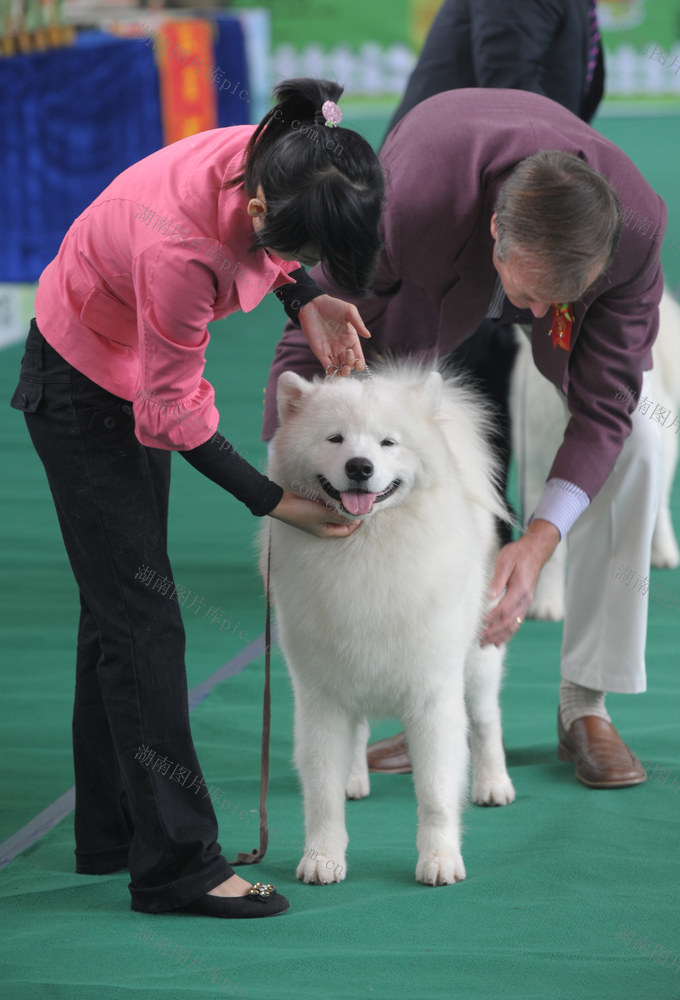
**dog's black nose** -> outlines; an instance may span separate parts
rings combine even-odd
[[[362,482],[368,479],[373,475],[374,469],[373,464],[367,458],[361,457],[356,457],[347,461],[345,468],[346,473],[349,479],[356,482]]]

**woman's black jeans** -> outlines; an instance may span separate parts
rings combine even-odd
[[[79,589],[81,608],[77,650],[73,737],[76,797],[75,828],[77,872],[95,875],[129,867],[132,909],[157,913],[186,906],[234,873],[219,850],[216,819],[191,738],[184,657],[185,639],[179,605],[175,597],[166,541],[171,452],[143,447],[135,437],[132,404],[107,392],[69,365],[43,338],[33,320],[12,407],[23,410],[32,442],[45,468],[70,562]]]

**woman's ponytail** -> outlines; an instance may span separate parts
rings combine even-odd
[[[274,88],[275,104],[256,128],[246,148],[243,172],[228,182],[228,187],[243,184],[248,195],[254,197],[261,188],[267,205],[263,226],[254,239],[254,248],[266,246],[282,253],[296,253],[306,246],[315,248],[330,278],[343,289],[357,295],[366,293],[375,270],[380,246],[378,227],[384,193],[384,182],[378,157],[366,140],[356,132],[339,126],[342,115],[337,103],[344,90],[339,84],[323,79],[303,78],[283,81]]]
[[[257,185],[258,163],[273,145],[292,131],[305,126],[303,134],[307,134],[309,127],[318,124],[325,125],[321,109],[326,101],[337,102],[345,89],[337,83],[323,79],[301,78],[282,81],[273,88],[275,103],[259,123],[246,148],[244,169],[242,174],[227,183],[229,187],[243,183],[250,196],[256,195]]]

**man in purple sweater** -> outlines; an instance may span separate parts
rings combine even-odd
[[[505,643],[521,625],[530,605],[538,574],[561,537],[567,535],[569,557],[558,724],[560,757],[576,762],[576,778],[593,788],[623,787],[645,781],[645,772],[612,725],[604,705],[605,692],[638,693],[645,690],[646,599],[641,592],[614,584],[615,569],[623,563],[645,573],[657,500],[659,427],[635,411],[635,401],[644,385],[658,328],[658,307],[663,285],[659,251],[666,224],[666,207],[623,152],[566,109],[538,95],[517,91],[475,89],[445,92],[418,105],[391,132],[380,155],[389,184],[382,226],[384,246],[370,298],[356,302],[371,334],[366,360],[386,352],[434,360],[447,354],[474,332],[485,317],[530,324],[535,364],[565,396],[571,418],[531,524],[523,537],[501,549],[490,591],[502,597],[487,621],[482,643]],[[301,332],[289,323],[277,348],[267,391],[265,438],[274,431],[276,381],[281,370],[293,369],[309,377],[322,373]],[[408,769],[407,748],[400,741],[387,748],[395,771]],[[318,268],[314,277],[335,293]]]

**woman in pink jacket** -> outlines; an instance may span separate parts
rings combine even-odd
[[[284,912],[289,902],[271,889],[258,890],[234,873],[217,844],[217,823],[192,742],[188,717],[183,628],[175,590],[147,587],[140,578],[140,565],[171,582],[166,536],[171,451],[179,451],[194,467],[245,503],[254,515],[275,517],[320,536],[345,536],[354,528],[324,506],[288,494],[241,458],[219,432],[213,387],[203,378],[209,322],[240,310],[251,311],[272,289],[300,325],[320,362],[344,373],[364,365],[359,337],[369,335],[354,306],[319,292],[300,264],[322,261],[334,283],[356,295],[370,286],[379,247],[378,227],[384,183],[377,158],[362,136],[338,127],[340,87],[326,81],[296,80],[276,87],[276,105],[259,125],[214,130],[189,137],[155,153],[124,171],[72,224],[56,257],[43,272],[13,407],[24,411],[31,439],[45,467],[81,600],[73,733],[76,786],[76,866],[79,873],[98,874],[129,867],[133,910],[154,913],[180,909],[220,917],[258,917]]]

